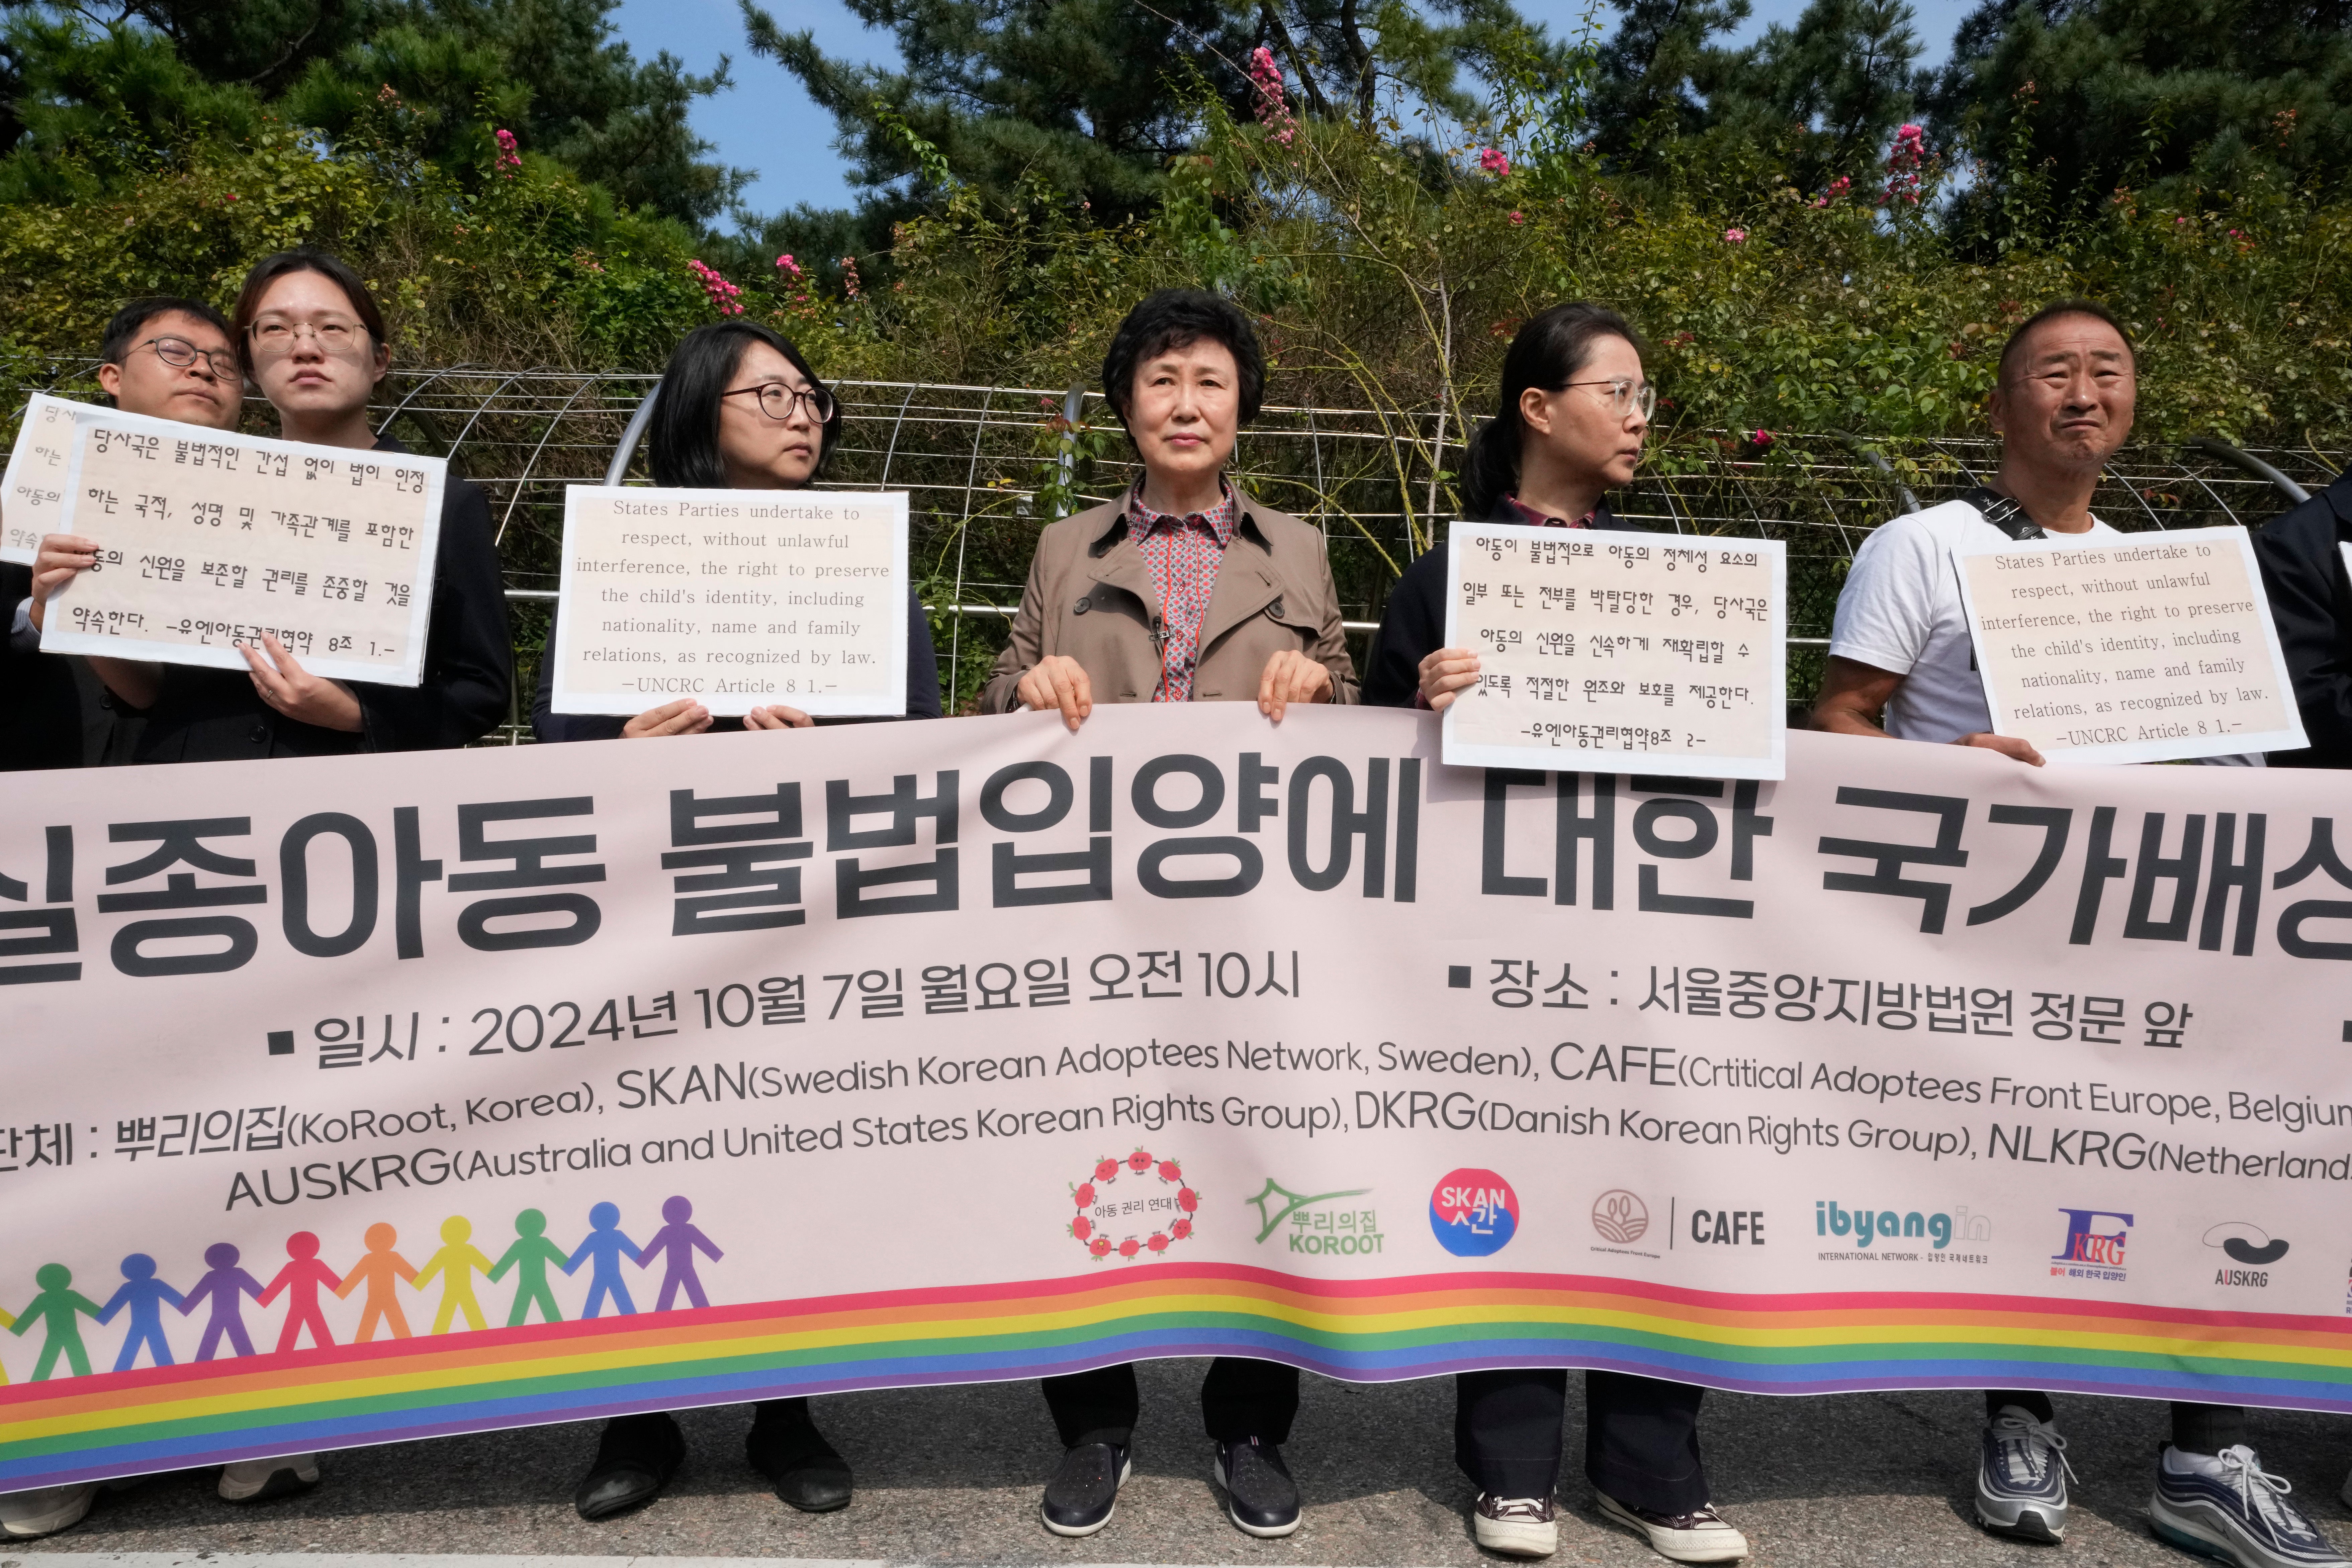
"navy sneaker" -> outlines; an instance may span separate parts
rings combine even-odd
[[[2244,1568],[2347,1568],[2347,1563],[2289,1497],[2290,1482],[2261,1469],[2256,1453],[2245,1445],[2231,1446],[2212,1460],[2187,1455],[2167,1444],[2161,1451],[2149,1517],[2158,1537],[2184,1550]]]
[[[1090,1442],[1068,1449],[1047,1485],[1041,1505],[1042,1520],[1050,1532],[1067,1537],[1087,1537],[1103,1528],[1112,1518],[1119,1488],[1131,1472],[1130,1449],[1126,1446]]]
[[[1238,1443],[1218,1442],[1215,1446],[1214,1479],[1226,1491],[1230,1521],[1245,1533],[1259,1538],[1279,1538],[1294,1533],[1300,1522],[1300,1497],[1277,1445],[1265,1444],[1254,1437]]]
[[[2068,1514],[2067,1479],[2073,1474],[2064,1456],[2066,1442],[2053,1424],[2042,1423],[2020,1406],[2007,1405],[1986,1423],[1982,1434],[1976,1502],[1977,1519],[1988,1530],[2025,1539],[2054,1543],[2063,1540]]]

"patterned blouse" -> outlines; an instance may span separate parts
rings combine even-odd
[[[1162,675],[1151,699],[1156,702],[1191,701],[1202,631],[1223,554],[1238,526],[1238,503],[1233,489],[1221,481],[1222,500],[1209,510],[1180,516],[1154,511],[1144,504],[1140,481],[1130,490],[1127,510],[1129,531],[1148,563],[1162,611],[1162,624],[1156,629],[1160,642]]]

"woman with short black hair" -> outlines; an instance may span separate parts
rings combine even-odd
[[[648,464],[656,485],[677,488],[797,489],[812,482],[829,458],[844,426],[842,407],[793,342],[762,324],[734,318],[696,328],[681,340],[664,370],[648,427]],[[565,714],[552,711],[554,626],[551,620],[531,707],[534,732],[541,742],[646,738],[745,730],[781,730],[863,720],[817,719],[782,703],[755,708],[742,718],[715,717],[695,698],[678,699],[630,717]],[[913,586],[908,584],[906,718],[937,718],[942,711],[936,660],[928,619]]]

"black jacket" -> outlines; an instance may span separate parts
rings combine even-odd
[[[541,659],[531,712],[534,735],[542,743],[618,739],[628,720],[624,716],[562,714],[551,710],[555,622],[551,618],[545,653]],[[906,718],[940,718],[942,713],[937,663],[927,617],[916,591],[909,587],[908,619]],[[715,717],[709,732],[740,731],[744,726],[740,717]],[[816,717],[817,725],[871,721],[855,717]]]
[[[1419,686],[1418,667],[1427,655],[1444,646],[1447,552],[1442,545],[1427,552],[1407,567],[1392,590],[1365,668],[1361,699],[1367,705],[1413,707]],[[1596,507],[1591,527],[1595,531],[1649,531],[1645,525],[1619,519],[1604,502]],[[1506,505],[1499,505],[1488,521],[1511,524],[1525,521]]]
[[[2347,472],[2318,495],[2263,526],[2254,536],[2254,549],[2310,745],[2307,750],[2269,753],[2271,766],[2352,768],[2352,587],[2338,545],[2352,541],[2352,472]]]
[[[30,595],[31,568],[21,564],[0,562],[0,772],[79,766],[84,758],[81,704],[70,661],[65,656],[16,651],[10,633],[18,605]]]
[[[362,710],[362,728],[358,733],[331,731],[284,718],[262,701],[247,674],[237,670],[169,664],[135,758],[138,763],[194,762],[458,748],[477,741],[507,717],[512,687],[512,661],[502,582],[486,496],[478,487],[451,475],[446,482],[436,563],[432,606],[422,683],[415,688],[350,682]],[[374,449],[404,453],[402,444],[383,436]]]

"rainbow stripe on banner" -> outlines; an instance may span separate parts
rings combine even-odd
[[[1797,1394],[1889,1388],[2020,1386],[2146,1398],[2192,1398],[2352,1413],[2352,1322],[2263,1313],[2186,1311],[1985,1295],[1892,1292],[1739,1296],[1573,1275],[1450,1274],[1320,1283],[1246,1267],[1155,1264],[1109,1277],[865,1294],[427,1336],[0,1387],[0,1490],[226,1462],[243,1458],[803,1394],[1029,1378],[1126,1360],[1232,1353],[1276,1359],[1342,1380],[1386,1382],[1507,1364],[1615,1368],[1747,1393]]]

